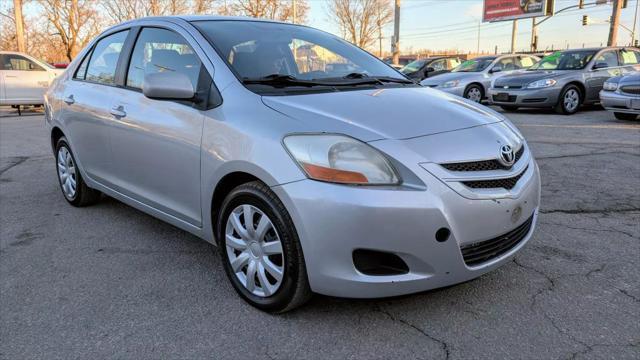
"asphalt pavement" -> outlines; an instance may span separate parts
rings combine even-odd
[[[506,114],[524,133],[538,161],[542,178],[542,204],[538,227],[530,243],[507,265],[475,280],[447,288],[392,299],[354,300],[316,296],[304,307],[283,315],[268,315],[249,306],[236,295],[225,276],[214,246],[108,197],[95,206],[79,209],[67,205],[58,187],[54,162],[41,113],[15,117],[6,109],[0,110],[0,359],[201,359],[205,358],[300,359],[640,359],[640,122],[617,121],[608,113],[592,107],[573,116],[561,116],[549,111],[522,111]]]

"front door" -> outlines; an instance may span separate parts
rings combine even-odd
[[[2,76],[5,89],[5,104],[43,104],[43,95],[49,85],[50,80],[50,76],[46,70],[40,65],[33,61],[23,56],[16,54],[2,54],[2,71],[0,71],[0,76]]]
[[[201,226],[200,187],[200,150],[204,115],[189,101],[156,100],[145,97],[141,90],[144,82],[144,76],[151,73],[169,71],[183,72],[191,79],[194,90],[198,88],[201,71],[205,71],[197,55],[181,35],[168,29],[147,27],[141,30],[133,50],[127,72],[125,87],[120,89],[111,106],[114,113],[112,117],[111,140],[116,177],[115,186],[117,190],[141,202],[196,226]]]
[[[596,55],[592,65],[592,70],[587,75],[587,92],[585,100],[587,101],[591,101],[599,99],[599,92],[602,90],[604,82],[609,78],[621,75],[621,70],[618,57],[618,50],[613,49],[603,51]]]

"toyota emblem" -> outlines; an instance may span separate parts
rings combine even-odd
[[[514,163],[515,161],[515,157],[513,149],[510,145],[502,145],[500,148],[500,152],[498,158],[501,164],[507,167],[511,167]]]

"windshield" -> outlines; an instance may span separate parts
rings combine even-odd
[[[307,27],[288,24],[252,21],[219,20],[221,21],[198,21],[192,22],[205,36],[245,84],[266,86],[293,87],[301,85],[303,80],[307,87],[314,85],[313,81],[325,81],[321,85],[327,86],[327,80],[340,79],[340,84],[349,83],[363,83],[362,78],[376,78],[397,79],[404,82],[408,80],[378,59],[366,52],[330,34]]]
[[[557,52],[545,57],[539,62],[528,69],[529,70],[576,70],[583,69],[589,62],[597,51],[585,50],[581,50],[579,51],[573,51]]]
[[[422,59],[424,60],[416,60],[411,62],[401,69],[401,73],[407,74],[415,72],[419,70],[423,67],[426,62],[426,60]]]
[[[478,58],[466,61],[461,64],[451,72],[480,72],[486,69],[495,59],[495,57],[491,57],[487,58]]]

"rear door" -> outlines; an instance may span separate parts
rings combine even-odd
[[[105,185],[110,185],[113,180],[113,172],[111,148],[109,137],[109,127],[112,120],[109,105],[116,89],[116,70],[120,54],[129,32],[125,30],[105,36],[99,40],[92,49],[84,58],[70,80],[66,82],[62,90],[64,130],[67,135],[77,161],[89,177]]]
[[[190,35],[167,28],[155,27],[143,27],[137,37],[127,69],[124,88],[118,89],[111,108],[120,114],[111,116],[111,141],[116,174],[115,185],[119,191],[141,202],[196,226],[201,226],[200,185],[200,150],[204,115],[193,101],[150,100],[141,92],[145,75],[160,72],[181,72],[187,75],[196,91],[208,91],[212,81],[191,44],[184,38]]]
[[[615,76],[621,75],[622,71],[619,61],[618,49],[608,49],[596,54],[595,58],[590,66],[591,70],[586,74],[587,78],[586,84],[587,88],[586,101],[590,101],[599,99],[599,93],[602,89],[604,82],[608,79]]]
[[[43,96],[49,84],[49,75],[45,68],[24,56],[17,54],[4,54],[2,57],[2,74],[5,91],[5,100],[6,104],[43,104]]]

